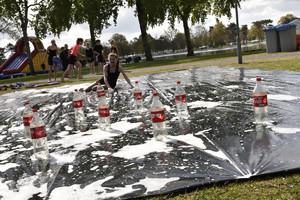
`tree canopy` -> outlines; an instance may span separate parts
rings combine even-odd
[[[283,16],[279,19],[277,23],[278,25],[287,24],[296,19],[300,19],[300,18],[297,17],[292,14],[288,14],[284,16]]]

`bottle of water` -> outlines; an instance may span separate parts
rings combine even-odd
[[[162,140],[166,137],[167,133],[166,126],[165,117],[165,113],[163,105],[158,98],[158,93],[153,93],[153,101],[150,110],[151,117],[153,128],[154,133],[154,137],[158,140]]]
[[[111,127],[110,120],[109,104],[107,103],[105,93],[101,93],[101,97],[98,106],[98,110],[99,128],[102,130],[106,131],[110,130]]]
[[[98,84],[97,87],[97,96],[100,101],[101,96],[102,92],[105,96],[105,91],[103,87],[100,82],[99,80],[97,83]]]
[[[179,117],[182,118],[188,118],[189,115],[188,112],[186,100],[186,94],[185,90],[181,87],[181,82],[179,81],[178,80],[177,85],[175,92],[175,101],[178,114]]]
[[[49,154],[47,142],[47,135],[45,129],[45,125],[41,118],[40,118],[38,114],[37,109],[33,109],[33,117],[30,124],[30,129],[31,137],[34,148],[34,152],[37,159],[45,159],[49,158]]]
[[[83,108],[83,101],[82,96],[78,91],[76,88],[74,93],[73,100],[73,105],[75,113],[75,122],[76,126],[79,130],[83,131],[84,127],[85,119]]]
[[[135,81],[135,86],[133,92],[135,104],[135,109],[136,111],[141,112],[143,111],[143,107],[142,92],[139,86],[139,82],[137,81]]]
[[[268,121],[268,108],[267,93],[266,88],[261,82],[261,78],[256,78],[256,86],[253,91],[253,100],[254,114],[255,122],[258,123],[264,123]]]
[[[30,123],[32,119],[33,115],[32,109],[30,108],[29,103],[30,102],[25,102],[25,108],[22,114],[24,127],[24,135],[26,139],[30,139],[31,141],[30,127]]]

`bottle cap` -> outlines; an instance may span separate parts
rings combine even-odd
[[[261,78],[256,78],[256,81],[261,81]]]
[[[97,81],[97,84],[100,84],[100,81]]]
[[[138,84],[138,81],[135,81],[136,84]]]
[[[23,104],[28,105],[30,103],[27,101]]]
[[[153,96],[158,96],[158,93],[153,93]]]
[[[105,93],[102,93],[101,91],[100,96],[105,96]]]
[[[177,80],[177,84],[180,84],[182,82],[178,81]]]
[[[79,90],[77,89],[73,90],[77,92]]]
[[[36,112],[38,111],[38,109],[34,109],[31,111]]]

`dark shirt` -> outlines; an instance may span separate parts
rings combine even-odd
[[[86,56],[89,58],[93,57],[93,49],[91,48],[87,49],[86,50]]]
[[[102,45],[95,45],[94,49],[93,50],[97,52],[101,55],[102,55],[103,47]]]
[[[109,84],[112,87],[110,88],[115,88],[116,86],[117,80],[119,76],[120,72],[119,69],[119,65],[116,66],[116,69],[114,73],[110,73],[110,64],[108,64],[108,77],[107,77]],[[104,79],[104,77],[103,77],[99,80],[101,84],[105,84]]]

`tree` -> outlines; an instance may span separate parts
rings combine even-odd
[[[264,19],[266,20],[262,20],[253,22],[252,21],[253,27],[252,33],[257,37],[255,38],[259,38],[257,39],[261,41],[264,39],[264,33],[262,29],[264,28],[262,27],[265,27],[269,25],[274,21],[270,19]]]
[[[236,44],[236,40],[238,28],[236,24],[235,23],[231,23],[227,26],[228,38],[228,42],[235,44]]]
[[[186,40],[187,50],[188,51],[187,56],[194,56],[193,46],[191,40],[191,36],[190,29],[188,23],[188,22],[190,18],[193,26],[196,23],[201,22],[203,23],[210,10],[210,1],[208,0],[179,0],[173,1],[175,0],[169,0],[168,3],[168,19],[172,27],[174,24],[176,20],[177,19],[183,22],[184,31]]]
[[[174,39],[174,43],[175,43],[178,49],[185,49],[186,45],[186,42],[184,33],[177,33]]]
[[[2,65],[5,61],[6,60],[5,53],[5,48],[0,48],[0,65]]]
[[[170,27],[168,29],[164,31],[164,35],[170,45],[173,52],[174,53],[176,48],[176,44],[174,40],[176,35],[177,35],[178,31],[177,29]]]
[[[114,40],[116,45],[117,45],[119,52],[120,55],[118,56],[122,56],[129,55],[130,53],[130,48],[129,43],[124,35],[120,34],[115,33],[117,34],[115,34],[110,38]]]
[[[2,14],[2,18],[12,23],[17,29],[21,29],[24,40],[25,46],[25,50],[28,57],[29,68],[31,74],[35,74],[29,43],[28,34],[27,32],[29,20],[28,16],[30,9],[34,9],[38,7],[42,4],[43,0],[35,0],[34,3],[31,3],[27,0],[0,0],[1,9],[0,12]]]
[[[248,31],[248,26],[246,25],[242,25],[242,27],[240,31],[241,33],[241,37],[242,43],[246,44],[247,42],[247,37],[249,30]]]
[[[8,43],[5,48],[5,52],[7,53],[10,52],[10,54],[14,54],[13,53],[15,49],[14,50],[14,45],[10,43]]]
[[[211,34],[211,38],[214,45],[215,46],[221,46],[221,47],[227,43],[228,41],[228,32],[225,26],[222,22],[220,22],[215,25],[215,26],[212,30]]]
[[[155,48],[154,46],[155,51],[163,51],[170,48],[170,45],[168,40],[165,35],[161,35],[159,38],[154,41],[154,44]]]
[[[193,36],[193,45],[194,43],[195,47],[196,47],[200,48],[198,47],[209,45],[209,34],[206,28],[202,25],[199,25],[195,27],[195,34]]]
[[[19,32],[14,25],[14,24],[3,17],[3,14],[0,13],[0,33],[5,34],[6,34],[12,38],[15,39],[19,38],[20,36],[19,37]]]
[[[279,19],[277,23],[278,25],[287,24],[296,19],[300,19],[300,18],[297,17],[292,14],[288,14],[284,16],[283,16]]]

